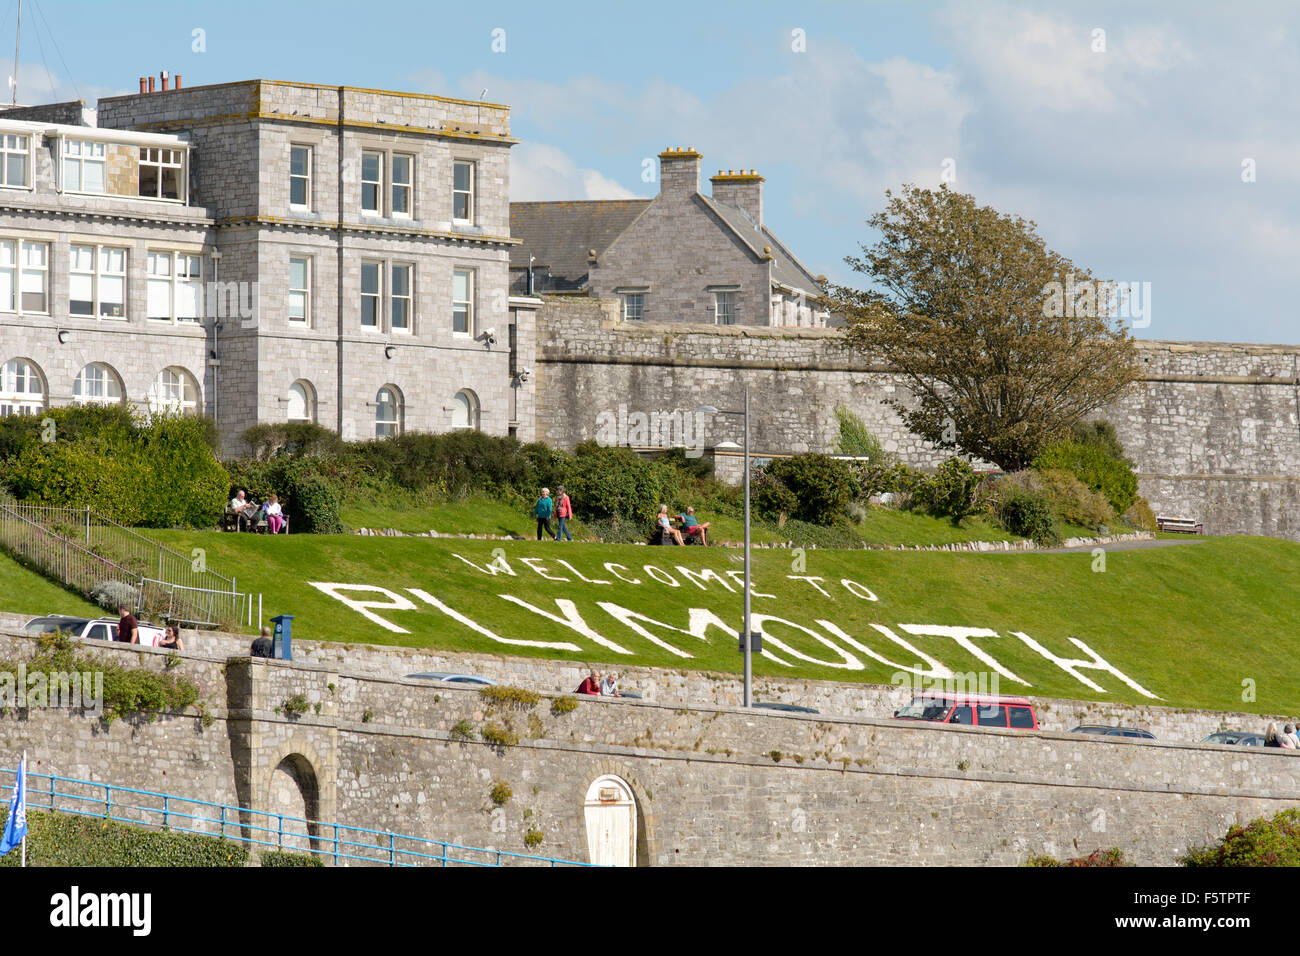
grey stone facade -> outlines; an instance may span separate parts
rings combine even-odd
[[[0,190],[0,236],[45,237],[50,243],[48,315],[0,315],[0,363],[20,356],[37,367],[46,382],[45,405],[71,402],[73,378],[88,361],[109,364],[120,379],[126,402],[143,408],[150,386],[163,367],[183,368],[197,386],[196,407],[217,419],[225,455],[243,451],[240,435],[250,424],[288,420],[294,384],[308,396],[307,417],[353,440],[375,437],[380,388],[398,396],[398,428],[442,432],[466,421],[454,417],[458,392],[469,396],[469,425],[491,433],[532,438],[532,386],[516,371],[532,366],[532,304],[507,294],[509,146],[508,108],[413,94],[259,80],[109,98],[99,101],[98,129],[59,127],[62,132],[105,139],[131,163],[138,144],[169,145],[186,152],[187,201],[152,201],[126,195],[82,196],[59,190],[54,141],[40,125],[0,119],[0,128],[27,131],[34,141],[34,189]],[[68,314],[69,243],[79,237],[97,237],[127,249],[128,303],[124,319],[79,319]],[[163,247],[199,256],[205,295],[202,322],[163,325],[146,319],[147,254]],[[291,206],[290,160],[292,147],[309,150],[309,202]],[[470,215],[457,220],[453,206],[453,167],[470,163],[473,190]],[[376,264],[378,316],[373,328],[362,327],[362,262]],[[379,209],[363,214],[363,151],[380,157]],[[453,332],[453,275],[458,269],[470,275],[468,330]],[[289,319],[291,259],[306,261],[305,322]],[[394,324],[402,284],[409,287],[408,321]],[[406,177],[395,175],[394,157],[410,166]],[[124,167],[123,182],[134,188],[134,169]],[[395,196],[406,184],[406,214]]]

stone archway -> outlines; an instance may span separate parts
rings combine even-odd
[[[314,849],[319,837],[318,821],[320,817],[319,784],[313,767],[306,757],[299,753],[292,753],[283,758],[271,772],[266,793],[266,809],[269,813],[280,814],[298,821],[307,821],[305,828],[310,840],[301,835],[305,825],[297,822],[286,826],[283,837],[276,840],[281,849],[304,852]],[[267,834],[268,838],[279,835]]]

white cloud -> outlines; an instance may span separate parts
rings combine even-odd
[[[510,195],[511,201],[551,201],[637,198],[635,194],[595,169],[579,167],[563,150],[544,144],[522,143],[512,148],[511,159]]]

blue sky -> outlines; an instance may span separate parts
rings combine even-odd
[[[945,168],[955,173],[955,187],[1000,210],[1034,220],[1049,246],[1102,277],[1151,284],[1151,321],[1140,337],[1300,344],[1300,4],[1167,2],[948,3],[750,2],[564,3],[318,2],[229,0],[221,4],[25,0],[19,96],[23,103],[133,91],[139,76],[167,69],[192,85],[258,77],[438,93],[509,104],[515,136],[511,197],[518,200],[651,196],[658,185],[642,181],[643,161],[670,145],[690,145],[703,152],[705,178],[719,168],[756,168],[766,176],[764,221],[813,269],[845,283],[857,279],[842,260],[872,238],[865,222],[903,182],[936,187]],[[13,38],[15,0],[0,0],[0,52]],[[195,29],[203,30],[204,52],[193,50]],[[504,51],[492,49],[497,30],[504,30]],[[1243,162],[1253,168],[1254,182],[1243,182]]]

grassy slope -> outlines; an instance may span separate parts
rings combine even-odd
[[[0,611],[30,614],[34,616],[39,614],[60,613],[69,615],[102,616],[106,613],[93,604],[66,590],[34,572],[27,570],[6,555],[0,553]]]
[[[1108,693],[1094,693],[1010,635],[1021,630],[1062,658],[1083,656],[1067,639],[1077,637],[1170,705],[1265,712],[1300,711],[1300,675],[1289,664],[1300,650],[1295,581],[1300,579],[1300,544],[1270,538],[1217,538],[1192,546],[1109,553],[1105,573],[1094,573],[1092,554],[977,554],[807,551],[805,571],[791,571],[792,552],[766,549],[755,553],[755,587],[777,597],[755,599],[754,609],[812,627],[822,617],[897,664],[917,664],[916,659],[867,626],[881,623],[959,672],[988,669],[947,637],[907,636],[900,624],[961,625],[993,629],[1000,636],[977,639],[998,661],[1033,685],[1026,693],[1141,702],[1145,699],[1110,675],[1087,671]],[[739,554],[730,549],[667,549],[609,545],[344,537],[223,535],[211,532],[168,532],[160,534],[182,550],[203,546],[214,569],[237,568],[241,584],[263,591],[267,614],[294,613],[299,637],[404,644],[493,653],[529,653],[556,658],[735,671],[740,664],[734,637],[712,629],[707,641],[650,628],[694,657],[682,660],[635,634],[596,604],[607,600],[677,627],[685,627],[688,607],[710,608],[738,630],[741,599],[718,586],[623,585],[602,569],[602,562],[619,562],[644,580],[642,566],[739,569]],[[580,651],[526,650],[497,643],[429,607],[377,612],[411,633],[394,635],[306,583],[311,580],[422,589],[504,638],[574,642]],[[754,665],[759,673],[887,683],[896,669],[856,653],[867,667],[854,671],[797,662],[791,669],[761,658]],[[555,615],[557,598],[573,600],[584,620],[603,636],[636,653],[625,657],[498,596],[507,592]],[[775,623],[766,632],[813,657],[835,661],[835,654],[809,634]],[[455,559],[454,551],[484,567],[500,547],[517,576],[489,576]],[[874,590],[878,603],[851,596],[838,582],[848,577]],[[587,577],[614,580],[612,585],[584,583],[555,560],[565,558]],[[551,582],[519,561],[520,557],[538,557],[547,573],[570,581]],[[787,574],[821,575],[829,598]],[[1242,680],[1254,680],[1258,699],[1242,701]],[[1004,678],[1003,691],[1019,689]]]
[[[341,510],[341,517],[348,528],[393,528],[408,533],[436,530],[442,533],[514,534],[535,539],[535,521],[523,510],[489,499],[471,498],[464,500],[407,508],[352,503]],[[919,544],[942,544],[965,541],[1008,541],[1016,539],[980,518],[967,518],[959,528],[946,519],[883,508],[872,508],[856,530],[866,543],[880,545]],[[733,517],[702,514],[701,520],[710,521],[710,540],[717,543],[743,541],[743,521]],[[751,530],[753,543],[782,543],[788,538],[777,529],[755,522]],[[574,537],[580,539],[587,536],[579,519],[569,523]],[[1087,529],[1066,527],[1063,532],[1068,535],[1090,535]]]

